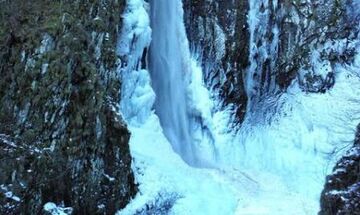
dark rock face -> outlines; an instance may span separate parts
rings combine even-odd
[[[331,175],[327,176],[325,186],[323,191],[321,194],[321,210],[319,214],[329,215],[336,214],[360,214],[360,125],[358,125],[355,140],[354,146],[340,159],[336,165]]]
[[[27,1],[15,0],[1,2],[0,13],[0,170],[0,214],[41,214],[44,203],[49,202],[73,208],[74,214],[111,214],[124,207],[135,194],[137,190],[131,168],[131,160],[128,143],[130,134],[121,118],[117,113],[121,83],[117,73],[117,58],[115,52],[116,42],[121,21],[120,17],[126,1],[91,1],[87,0],[71,1],[64,0],[52,1]]]
[[[311,93],[322,93],[333,87],[336,81],[333,69],[337,63],[343,64],[352,62],[355,51],[353,43],[358,37],[359,16],[353,12],[355,1],[322,0],[312,1],[303,0],[295,1],[276,1],[268,0],[256,1],[253,6],[247,1],[231,1],[199,0],[195,1],[185,0],[184,3],[186,28],[191,48],[201,55],[202,66],[205,73],[205,80],[209,87],[221,96],[225,105],[234,105],[237,117],[241,123],[245,113],[246,107],[250,100],[256,99],[260,100],[264,97],[280,93],[286,90],[294,80],[297,80],[302,90]],[[246,87],[250,79],[252,87]],[[316,66],[321,64],[322,68]]]
[[[336,63],[347,63],[351,62],[354,55],[354,47],[349,44],[357,38],[358,30],[355,23],[359,23],[358,18],[354,18],[349,12],[349,8],[352,7],[352,1],[324,0],[318,0],[316,1],[295,1],[291,2],[283,1],[280,2],[280,16],[277,14],[277,24],[280,30],[278,50],[278,58],[276,64],[276,81],[281,89],[286,89],[295,78],[298,78],[299,83],[304,91],[315,93],[324,92],[334,85],[335,79],[333,72],[333,68]],[[320,75],[316,73],[314,62],[314,50],[320,52],[316,64],[329,65],[324,74]],[[344,42],[341,48],[330,47],[340,41]]]
[[[202,66],[206,74],[205,80],[209,87],[218,92],[222,98],[224,98],[225,105],[234,105],[236,116],[241,120],[243,119],[245,112],[247,100],[246,93],[244,89],[243,76],[249,63],[249,34],[247,21],[248,1],[230,1],[224,0],[216,1],[200,0],[196,1],[186,0],[184,2],[185,20],[186,28],[191,47],[201,54]]]

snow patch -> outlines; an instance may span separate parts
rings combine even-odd
[[[64,207],[58,206],[54,203],[53,202],[49,202],[44,205],[43,209],[48,212],[52,215],[68,215],[72,214],[73,210],[71,207]]]

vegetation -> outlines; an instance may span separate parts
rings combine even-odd
[[[112,213],[126,204],[136,191],[130,166],[131,160],[128,145],[129,133],[115,112],[119,99],[120,83],[116,70],[116,60],[115,45],[124,5],[124,1],[71,0],[55,0],[36,1],[9,0],[1,2],[0,15],[0,112],[0,133],[4,138],[0,139],[0,169],[0,183],[5,186],[0,192],[0,213],[23,213],[38,214],[42,209],[43,204],[50,201],[74,208],[75,214],[94,213]],[[19,202],[5,196],[5,188],[20,198]],[[15,147],[5,144],[10,141],[14,143]],[[108,179],[108,175],[115,178],[113,182]],[[96,49],[100,49],[100,54],[96,53]],[[97,207],[101,203],[105,207]]]

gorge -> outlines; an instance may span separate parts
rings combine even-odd
[[[314,0],[289,1],[273,0],[126,0],[33,1],[27,4],[19,0],[8,1],[0,1],[0,105],[0,214],[117,214],[121,215],[176,214],[240,214],[360,214],[360,156],[359,149],[360,55],[360,0]],[[44,1],[53,6],[44,6]]]

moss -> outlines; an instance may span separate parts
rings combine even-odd
[[[0,184],[6,184],[5,179],[11,177],[12,169],[26,165],[38,171],[32,176],[25,174],[24,169],[19,169],[16,180],[30,185],[24,189],[18,182],[14,183],[14,193],[24,199],[20,206],[14,207],[16,211],[4,211],[0,199],[0,213],[15,214],[24,212],[36,214],[40,212],[44,202],[51,201],[74,207],[76,213],[85,214],[95,211],[98,202],[102,202],[107,206],[101,213],[114,213],[118,208],[123,207],[136,192],[130,165],[131,160],[128,145],[129,135],[125,126],[120,124],[109,100],[119,103],[118,93],[120,89],[120,83],[116,76],[116,63],[115,46],[120,17],[125,1],[91,0],[72,1],[68,0],[44,1],[36,0],[30,1],[12,0],[1,4],[0,17],[7,17],[5,22],[0,22],[0,76],[0,133],[6,133],[12,136],[17,136],[19,142],[24,146],[23,150],[3,154],[11,160],[10,165],[0,176]],[[91,34],[109,33],[109,40],[103,43],[101,60],[95,59],[95,50]],[[54,41],[53,49],[41,54],[37,51],[44,35],[50,35]],[[26,122],[18,122],[19,110],[23,110],[27,104],[31,105]],[[102,174],[105,170],[118,179],[116,184],[101,183],[104,179]],[[54,151],[45,150],[42,154],[34,153],[36,159],[30,156],[33,148],[47,148],[54,144]],[[101,120],[102,137],[96,138],[96,118]],[[93,166],[89,160],[100,160],[101,166]],[[48,64],[47,71],[42,73],[43,64]],[[99,73],[100,66],[105,69],[105,73]],[[25,157],[17,161],[13,159],[19,156]],[[34,62],[33,66],[29,66],[30,59]],[[6,164],[0,160],[0,167]],[[0,156],[4,152],[0,146]],[[127,190],[122,190],[121,186],[126,186]],[[84,200],[81,196],[88,196]],[[23,51],[25,56],[22,62]]]

